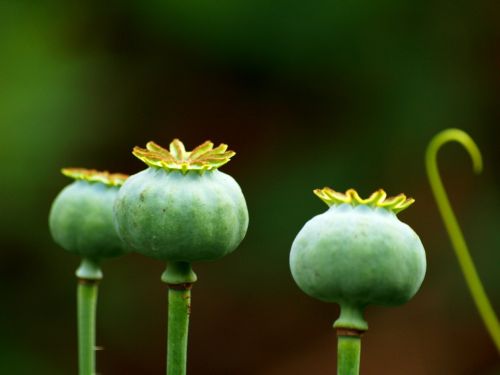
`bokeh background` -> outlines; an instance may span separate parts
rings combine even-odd
[[[131,147],[153,140],[165,145],[178,136],[191,148],[205,140],[228,143],[238,154],[223,170],[238,179],[247,199],[251,217],[248,235],[237,251],[219,262],[195,265],[200,280],[194,287],[189,356],[189,374],[335,374],[336,338],[331,326],[338,313],[337,307],[313,300],[298,290],[288,270],[289,247],[304,222],[327,208],[311,191],[327,185],[342,191],[354,186],[365,196],[381,186],[392,194],[403,192],[416,198],[416,204],[399,216],[419,233],[428,254],[428,272],[420,293],[407,305],[397,308],[369,308],[366,315],[371,328],[363,339],[362,374],[500,374],[499,358],[470,298],[429,189],[423,159],[426,144],[435,133],[450,126],[467,130],[480,145],[486,163],[483,175],[474,177],[468,155],[457,145],[446,146],[439,155],[443,176],[480,273],[496,310],[500,312],[500,144],[500,8],[496,0],[461,1],[358,0],[352,1],[243,0],[143,1],[0,1],[0,374],[76,374],[75,270],[79,260],[52,243],[46,222],[51,201],[69,181],[58,172],[61,167],[77,166],[133,173],[145,167],[131,155]],[[166,321],[166,289],[159,279],[165,265],[134,254],[104,263],[98,315],[98,371],[103,374],[163,374]]]

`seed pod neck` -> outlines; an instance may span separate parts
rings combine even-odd
[[[187,262],[169,262],[164,272],[161,277],[161,280],[165,283],[171,288],[181,288],[188,289],[193,283],[197,281],[197,276],[192,269],[191,263]]]
[[[83,258],[81,263],[75,274],[79,280],[97,281],[100,280],[104,277],[103,276],[98,260],[87,258]]]
[[[333,326],[337,329],[337,332],[341,331],[348,332],[358,332],[360,334],[368,329],[368,324],[365,320],[363,316],[364,307],[353,305],[346,303],[340,303],[340,316],[335,322]]]

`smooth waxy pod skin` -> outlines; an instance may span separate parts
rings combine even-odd
[[[214,149],[209,141],[190,152],[186,152],[181,142],[175,139],[168,151],[150,141],[147,150],[136,148],[134,154],[149,165],[149,168],[130,177],[120,190],[115,206],[116,225],[121,238],[133,249],[141,254],[165,261],[174,262],[187,262],[215,260],[233,251],[244,238],[248,224],[248,213],[245,200],[239,185],[231,176],[217,170],[218,164],[227,162],[234,153],[226,150],[225,144]]]
[[[396,213],[413,203],[413,199],[408,199],[403,195],[387,199],[384,191],[379,190],[366,200],[361,199],[355,191],[351,189],[345,195],[326,188],[314,192],[330,206],[329,210],[313,218],[305,224],[293,242],[290,258],[290,266],[294,280],[304,292],[320,300],[339,303],[341,307],[341,317],[335,322],[335,327],[364,331],[368,328],[362,316],[362,312],[367,305],[400,305],[411,299],[418,290],[425,276],[426,264],[424,248],[417,234],[407,225],[397,218]]]
[[[67,168],[62,171],[66,176],[76,179],[75,181],[63,189],[56,198],[51,208],[49,216],[49,225],[52,236],[57,243],[66,250],[77,254],[88,259],[99,260],[103,258],[118,256],[125,252],[122,242],[115,230],[113,218],[113,206],[119,190],[120,185],[124,182],[127,176],[120,174],[113,174],[91,170]]]

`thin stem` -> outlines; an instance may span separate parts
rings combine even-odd
[[[79,375],[95,375],[95,329],[96,311],[98,287],[98,280],[80,280],[78,284],[78,341],[79,363]]]
[[[188,339],[189,319],[191,308],[191,289],[192,285],[197,279],[196,275],[193,271],[190,263],[186,262],[170,262],[167,267],[161,278],[169,287],[168,296],[168,324],[167,347],[167,375],[185,375],[187,366],[187,351]]]
[[[459,225],[452,209],[440,177],[437,162],[437,154],[440,148],[448,142],[455,141],[461,144],[467,151],[472,159],[474,170],[478,174],[482,169],[482,160],[480,150],[470,136],[466,133],[458,129],[448,129],[436,135],[431,141],[428,146],[426,154],[426,164],[428,176],[437,204],[461,267],[471,294],[484,323],[496,346],[500,353],[500,324],[497,317],[485,292],[475,267]]]
[[[191,293],[190,289],[176,289],[170,288],[168,292],[168,301],[169,305],[168,312],[168,327],[167,350],[167,374],[172,375],[185,375],[187,364],[187,351]]]
[[[337,368],[337,375],[358,375],[359,373],[360,362],[361,340],[360,336],[348,336],[338,335],[338,345]]]
[[[97,262],[88,259],[84,259],[76,273],[78,277],[77,296],[78,343],[79,375],[93,375],[96,373],[95,368],[96,315],[98,288],[99,280],[103,277]]]

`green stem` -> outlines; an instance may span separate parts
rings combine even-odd
[[[96,331],[95,327],[98,287],[98,283],[102,276],[98,263],[89,259],[83,259],[81,264],[76,273],[78,278],[77,297],[78,342],[79,375],[95,375],[95,349]]]
[[[363,316],[364,307],[345,303],[340,303],[340,315],[334,324],[338,338],[338,352],[337,361],[338,375],[359,375],[360,359],[361,337],[362,333],[368,329],[368,325]]]
[[[168,294],[168,301],[169,305],[168,312],[168,327],[167,350],[167,374],[172,375],[186,375],[188,334],[190,309],[190,301],[191,293],[190,289],[174,289],[170,288]]]
[[[426,154],[426,164],[429,180],[440,212],[451,240],[454,249],[459,261],[460,266],[465,277],[468,287],[484,323],[499,352],[500,352],[500,324],[496,315],[486,294],[475,267],[457,220],[452,209],[440,177],[437,162],[437,154],[440,148],[445,144],[451,141],[455,141],[461,144],[467,151],[472,159],[475,172],[479,173],[482,169],[482,161],[481,154],[478,147],[468,134],[458,129],[448,129],[436,135],[431,141],[428,146]]]
[[[167,347],[167,360],[166,369],[168,375],[185,375],[187,366],[187,350],[188,340],[189,320],[191,305],[191,287],[197,278],[191,267],[191,264],[186,262],[171,262],[162,276],[162,280],[169,286],[168,297],[168,324]]]
[[[338,335],[338,345],[337,368],[337,375],[358,375],[359,373],[360,362],[361,340],[360,336],[348,336]]]

